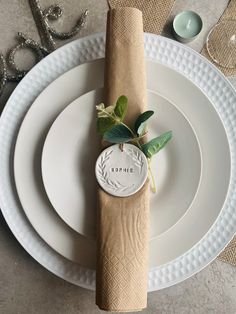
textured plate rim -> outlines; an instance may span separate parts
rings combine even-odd
[[[21,210],[14,194],[15,190],[10,177],[11,171],[9,165],[16,132],[19,126],[19,121],[24,115],[34,98],[55,78],[79,64],[99,58],[104,57],[104,34],[95,34],[90,36],[76,40],[56,50],[33,68],[19,84],[10,97],[3,111],[0,121],[0,146],[3,153],[0,154],[0,205],[4,216],[12,232],[24,248],[41,264],[55,274],[68,281],[89,289],[95,289],[95,272],[73,264],[50,249],[39,237],[21,212],[16,219],[13,212]],[[236,176],[232,177],[232,173],[235,174],[236,130],[235,118],[236,112],[236,94],[234,88],[221,72],[206,59],[191,49],[169,39],[151,34],[145,34],[145,50],[147,58],[165,65],[177,71],[195,83],[213,103],[222,120],[228,136],[232,160],[231,177],[229,190],[225,204],[216,222],[200,242],[183,255],[169,263],[153,269],[149,272],[149,292],[173,285],[186,279],[206,266],[219,254],[235,234],[236,230],[236,200],[233,196],[236,186]],[[35,85],[30,92],[19,96],[24,90],[31,80]],[[61,55],[69,54],[70,62],[60,64]],[[46,70],[48,64],[54,64],[54,72],[49,74]],[[9,121],[13,123],[12,127],[7,128]],[[77,58],[71,58],[74,53]]]

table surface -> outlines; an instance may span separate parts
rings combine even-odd
[[[0,313],[5,314],[60,314],[64,313],[68,314],[81,313],[85,314],[102,313],[95,305],[95,296],[93,292],[77,287],[58,278],[46,270],[28,255],[13,236],[1,215],[0,216]],[[202,271],[189,279],[175,286],[160,291],[148,293],[148,307],[141,313],[180,314],[236,314],[236,268],[220,261],[216,260]],[[14,0],[8,1],[0,0],[0,49],[3,53],[16,44],[15,36],[18,31],[28,34],[35,40],[39,39],[27,0]],[[87,7],[90,11],[87,27],[76,37],[82,37],[97,32],[105,31],[107,6],[106,0],[86,0],[82,1],[74,0],[39,0],[43,8],[56,2],[62,4],[64,8],[64,14],[59,21],[55,22],[55,27],[59,30],[69,30],[80,14]],[[169,20],[170,22],[176,13],[182,10],[191,9],[197,11],[202,16],[204,23],[203,31],[197,39],[188,45],[200,52],[207,35],[210,29],[218,20],[227,5],[228,0],[200,0],[196,1],[182,0],[176,0],[172,13]],[[0,100],[0,107],[2,109],[14,86],[9,84]],[[164,32],[165,36],[171,37],[168,22]],[[31,61],[31,56],[27,54],[27,62],[22,61],[22,65]],[[229,79],[236,87],[236,76]],[[58,47],[66,42],[58,42]]]

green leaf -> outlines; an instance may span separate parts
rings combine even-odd
[[[130,141],[132,138],[132,134],[128,128],[121,124],[120,124],[112,126],[107,132],[106,131],[103,137],[104,139],[105,140],[112,143],[122,143]]]
[[[172,131],[170,131],[163,134],[156,138],[155,138],[148,142],[142,145],[142,150],[144,154],[145,154],[147,158],[151,158],[152,156],[160,151],[172,137]]]
[[[117,101],[116,104],[114,111],[114,113],[115,113],[117,117],[119,117],[121,121],[123,121],[126,114],[128,105],[128,101],[127,97],[123,95],[124,96],[120,96]]]
[[[113,126],[115,122],[112,118],[108,117],[99,117],[97,120],[97,128],[98,134],[99,132],[102,136],[107,131]]]
[[[137,135],[141,136],[145,133],[147,125],[147,121],[154,113],[154,111],[149,110],[144,112],[136,119],[134,127],[135,131]]]

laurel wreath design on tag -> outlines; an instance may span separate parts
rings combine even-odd
[[[112,153],[113,153],[113,149],[109,151],[105,152],[104,156],[101,156],[100,161],[98,164],[98,172],[97,174],[99,178],[103,183],[107,185],[108,188],[114,191],[125,191],[133,187],[134,185],[134,184],[127,186],[122,185],[119,181],[109,179],[108,174],[106,170],[106,165],[109,160]]]
[[[128,149],[127,152],[130,157],[131,157],[134,162],[134,163],[139,169],[139,173],[141,173],[142,172],[143,162],[141,154],[137,151],[136,152],[132,149]]]

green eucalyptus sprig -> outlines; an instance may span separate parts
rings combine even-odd
[[[128,100],[126,96],[122,95],[117,100],[116,104],[107,107],[102,103],[97,106],[96,107],[98,113],[97,124],[97,130],[103,137],[103,139],[111,143],[117,144],[121,144],[125,143],[130,142],[138,146],[147,158],[149,167],[149,173],[152,184],[152,190],[156,193],[156,186],[155,182],[154,177],[151,170],[151,160],[153,156],[161,150],[172,137],[172,133],[173,132],[169,131],[143,144],[142,141],[143,137],[147,134],[147,124],[148,120],[154,113],[154,111],[148,110],[139,115],[134,124],[133,129],[126,124],[124,122],[128,107]]]

